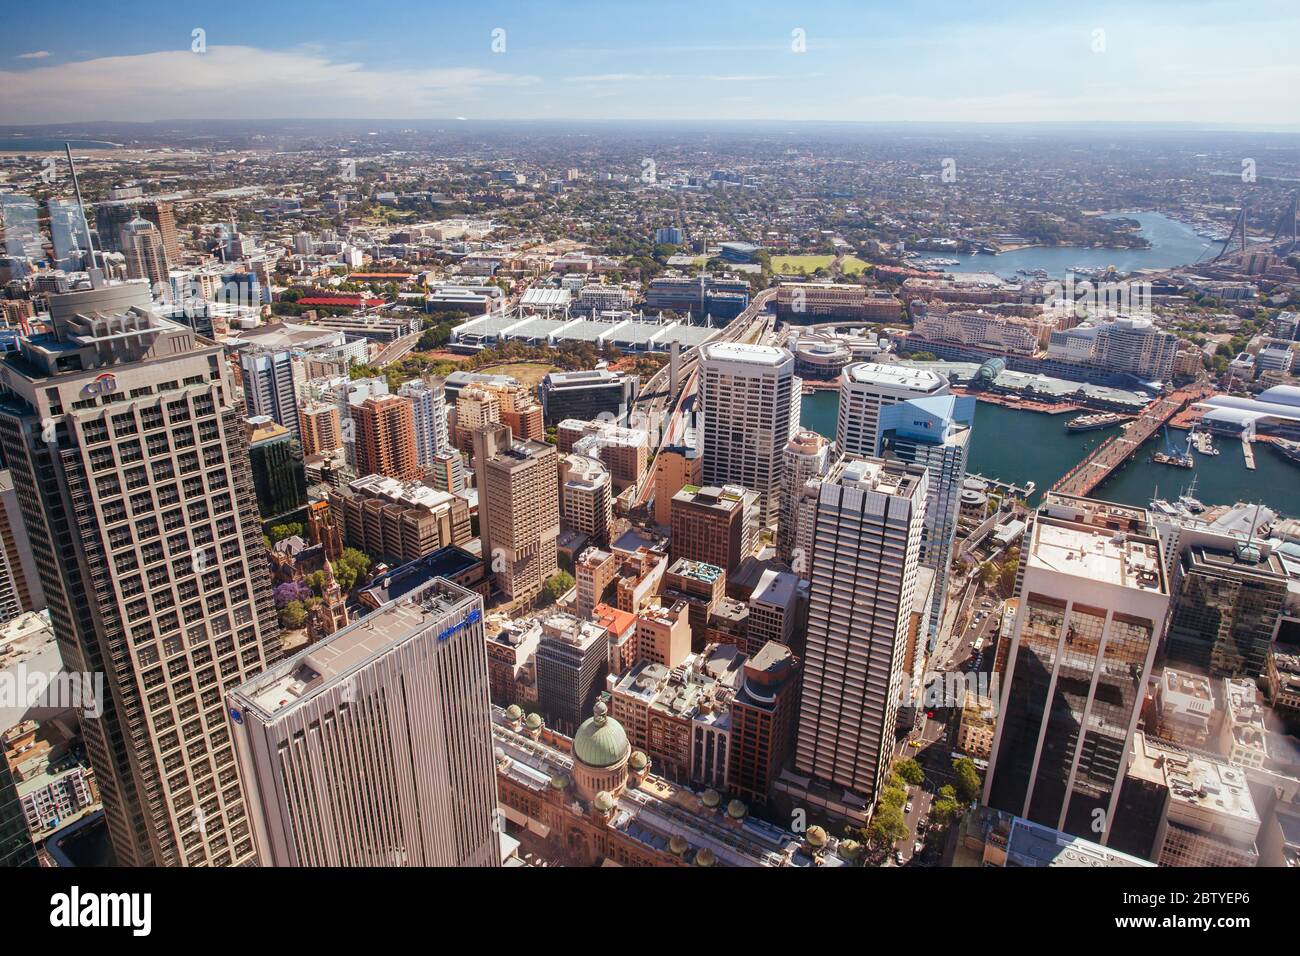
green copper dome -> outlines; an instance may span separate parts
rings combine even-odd
[[[589,767],[601,768],[614,766],[627,757],[630,745],[623,727],[618,721],[607,715],[607,706],[602,702],[597,702],[592,716],[580,725],[573,738],[573,753],[580,762]]]
[[[597,810],[604,813],[610,812],[614,806],[615,801],[612,795],[607,791],[602,790],[597,793],[594,799],[594,804]]]
[[[526,726],[531,729],[538,729],[542,727],[543,723],[542,719],[537,713],[530,713],[527,717],[526,722]]]
[[[521,708],[517,705],[513,704],[505,709],[505,717],[511,721],[519,721],[523,715]]]
[[[632,769],[637,770],[644,769],[647,765],[648,759],[644,753],[638,750],[633,752],[629,760],[629,765]]]

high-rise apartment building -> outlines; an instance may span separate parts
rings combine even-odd
[[[465,499],[417,482],[406,482],[376,474],[361,477],[329,492],[329,508],[346,545],[358,548],[374,558],[398,565],[416,560],[448,546],[468,544],[472,536],[469,509]]]
[[[122,251],[125,257],[127,279],[147,279],[152,288],[168,283],[169,275],[168,263],[161,236],[155,227],[143,219],[137,218],[125,225],[121,232]]]
[[[877,459],[846,458],[835,465],[821,483],[816,516],[801,704],[794,758],[794,774],[781,777],[788,791],[834,815],[862,821],[875,799],[891,766],[897,714],[904,679],[903,662],[918,567],[928,476],[924,469]],[[798,777],[811,779],[811,785],[800,785]]]
[[[251,416],[266,416],[288,429],[298,441],[303,442],[291,351],[284,349],[274,350],[251,348],[238,353],[247,414]]]
[[[836,449],[839,454],[870,457],[879,455],[881,438],[880,409],[905,401],[951,394],[947,378],[931,371],[899,365],[886,365],[874,363],[856,363],[845,368],[840,377],[839,401],[836,431]]]
[[[810,479],[822,477],[832,464],[830,442],[814,431],[799,430],[792,435],[783,452],[777,540],[778,557],[787,562],[802,563],[794,569],[806,577],[808,553],[800,552],[801,562],[795,562],[798,533],[799,512],[797,506],[803,485]]]
[[[557,568],[556,540],[560,530],[559,493],[555,447],[545,443],[514,440],[509,427],[498,424],[479,428],[473,434],[475,471],[483,558],[490,574],[494,574],[499,588],[511,600],[534,597]]]
[[[232,690],[228,698],[234,737],[247,789],[259,862],[266,866],[496,866],[500,861],[487,663],[480,596],[438,577]]]
[[[413,412],[413,425],[415,434],[417,462],[421,469],[433,468],[437,454],[450,447],[447,418],[447,409],[442,384],[417,380],[400,385],[398,395],[411,403]]]
[[[703,482],[710,485],[738,484],[759,494],[759,520],[763,528],[773,523],[778,509],[783,453],[800,417],[801,385],[794,375],[794,357],[784,348],[738,343],[711,343],[700,347],[699,392],[702,425],[701,438]]]
[[[536,673],[538,704],[550,724],[565,733],[572,733],[585,718],[604,684],[609,658],[609,632],[597,623],[581,621],[571,615],[556,613],[543,620],[543,629],[536,653]]]
[[[0,368],[10,398],[0,407],[0,440],[14,480],[64,664],[71,671],[103,674],[109,687],[98,716],[82,713],[81,728],[103,801],[115,857],[120,865],[243,865],[254,860],[253,840],[223,704],[224,692],[265,669],[281,653],[239,401],[220,346],[151,313],[147,285],[128,283],[50,296],[52,332],[21,342]]]
[[[456,494],[466,490],[466,469],[460,452],[453,448],[449,448],[435,454],[430,473],[430,480],[436,489]]]
[[[591,544],[604,545],[609,544],[610,528],[613,519],[611,485],[609,473],[602,463],[594,459],[570,454],[560,459],[560,505],[562,522],[565,527],[586,536]]]
[[[338,407],[331,403],[313,401],[305,404],[299,409],[300,431],[304,456],[329,455],[343,446]]]
[[[396,395],[388,395],[380,397],[372,397],[350,407],[350,414],[354,429],[356,466],[359,475],[379,474],[405,481],[419,478],[421,471],[417,458],[413,408],[410,402]]]
[[[1050,492],[1039,508],[1023,546],[1017,589],[1018,607],[1004,667],[998,730],[985,783],[984,803],[1042,824],[1107,845],[1129,751],[1169,604],[1169,592],[1157,534],[1146,510]]]
[[[975,407],[975,398],[946,395],[922,399],[912,399],[880,409],[879,421],[881,454],[927,468],[930,476],[921,554],[922,565],[935,571],[928,626],[927,647],[932,647],[941,625],[948,592],[948,573],[957,525]]]
[[[1288,577],[1279,557],[1243,540],[1231,548],[1189,543],[1180,557],[1176,599],[1168,630],[1166,653],[1172,665],[1189,665],[1213,677],[1245,677],[1256,681],[1267,672],[1269,652],[1287,597]]]

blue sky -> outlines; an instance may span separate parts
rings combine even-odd
[[[432,118],[815,119],[821,120],[1025,122],[1099,120],[1236,124],[1257,128],[1297,128],[1300,81],[1300,4],[1292,0],[1087,2],[797,1],[777,3],[706,0],[655,2],[374,0],[200,4],[122,1],[70,10],[67,4],[9,6],[0,42],[0,124],[95,120],[312,117]],[[193,30],[204,30],[205,52],[193,53]]]

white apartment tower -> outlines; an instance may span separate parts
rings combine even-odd
[[[807,564],[812,556],[806,551],[795,552],[799,545],[799,513],[798,504],[804,486],[809,479],[819,478],[825,474],[832,462],[830,442],[818,433],[805,430],[794,431],[783,452],[777,543],[779,557],[786,562],[792,562],[798,557],[803,567],[802,575],[806,578]]]
[[[433,467],[438,453],[447,450],[450,446],[447,409],[442,384],[431,384],[422,380],[416,380],[400,385],[398,395],[408,400],[412,404],[416,445],[417,461],[421,469],[427,470]]]
[[[712,343],[701,346],[700,383],[702,469],[705,486],[740,485],[759,494],[760,519],[764,527],[772,524],[777,514],[782,471],[782,455],[798,422],[801,400],[801,384],[794,375],[794,356],[784,348],[738,343]]]

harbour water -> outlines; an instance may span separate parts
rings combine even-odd
[[[1152,245],[1146,249],[1103,249],[1068,247],[1033,247],[996,255],[977,254],[959,256],[959,264],[945,269],[950,272],[992,272],[1007,279],[1015,279],[1017,270],[1044,270],[1057,279],[1075,267],[1104,268],[1114,265],[1121,273],[1139,269],[1160,269],[1189,264],[1214,255],[1222,244],[1200,236],[1188,225],[1156,212],[1110,213],[1108,217],[1120,217],[1135,220],[1141,224],[1141,235]]]
[[[1247,471],[1240,442],[1216,438],[1217,457],[1194,453],[1195,469],[1184,470],[1151,463],[1150,455],[1164,446],[1164,433],[1157,433],[1132,459],[1093,493],[1096,498],[1145,507],[1158,491],[1161,497],[1176,497],[1196,477],[1196,497],[1208,504],[1231,504],[1239,500],[1258,501],[1283,515],[1300,518],[1300,467],[1286,462],[1261,443],[1255,446],[1256,471]],[[1068,415],[1047,415],[977,401],[968,472],[1022,485],[1032,480],[1037,484],[1036,499],[1093,447],[1117,432],[1113,429],[1070,434],[1064,428]],[[833,440],[839,398],[835,391],[819,391],[803,397],[801,423]],[[1187,440],[1185,431],[1169,430],[1169,439],[1181,448]]]

